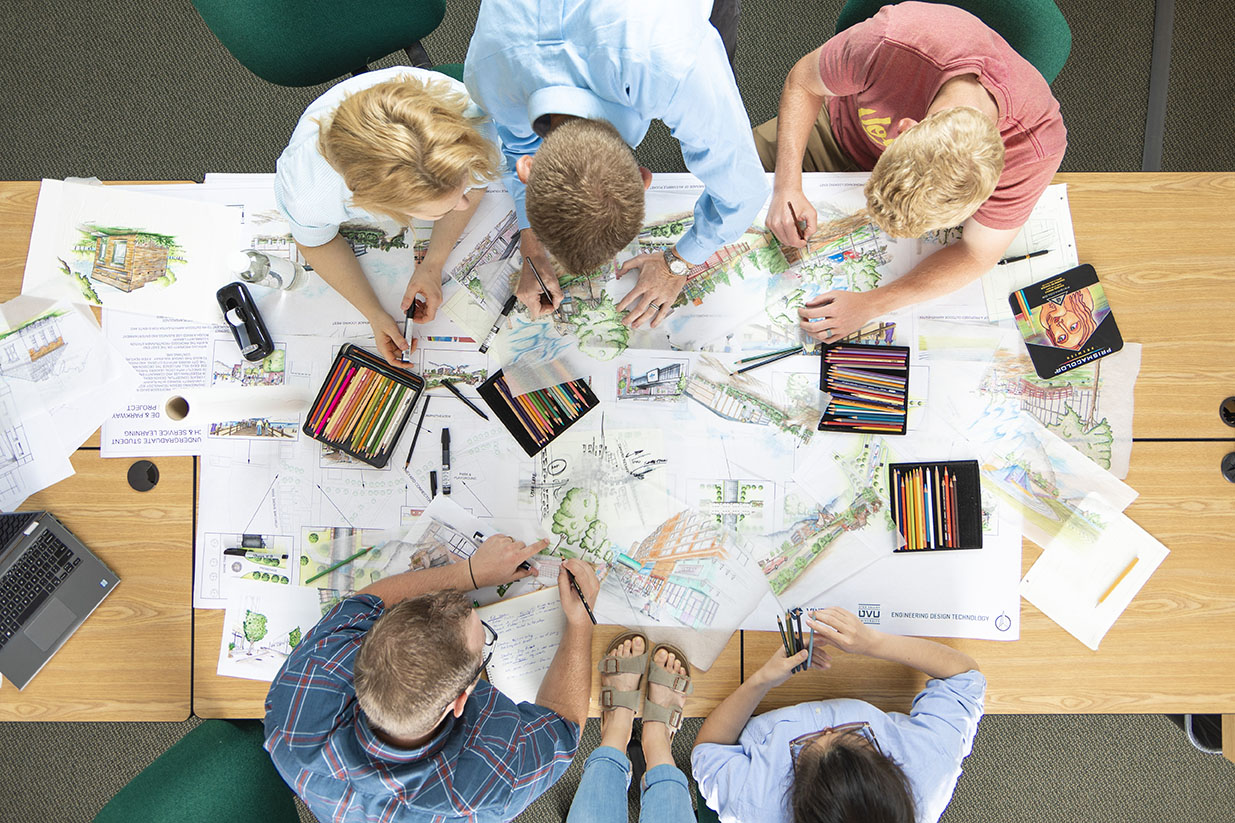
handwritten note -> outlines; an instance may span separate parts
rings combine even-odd
[[[560,604],[558,589],[553,587],[478,608],[479,617],[491,625],[498,635],[493,656],[487,668],[489,682],[516,702],[531,702],[535,700],[539,687],[560,644],[565,627],[565,617]]]

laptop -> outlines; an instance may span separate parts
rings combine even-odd
[[[119,583],[119,578],[112,572],[50,513],[42,511],[0,514],[0,674],[22,690],[81,624]]]

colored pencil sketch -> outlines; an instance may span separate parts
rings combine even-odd
[[[263,417],[224,421],[209,423],[208,437],[247,438],[277,440],[292,440],[297,438],[299,431],[299,419],[283,420],[273,420]]]
[[[66,352],[66,342],[61,326],[68,318],[68,310],[50,310],[0,334],[0,375],[35,382],[44,380],[63,370],[61,362]]]
[[[771,507],[774,495],[774,484],[770,481],[755,478],[737,479],[721,479],[697,481],[692,486],[695,492],[692,508],[716,521],[721,527],[742,534],[762,534],[767,531],[772,518]]]
[[[1014,348],[1002,348],[996,352],[992,365],[982,380],[980,390],[994,400],[1012,403],[1101,467],[1120,477],[1126,476],[1130,458],[1133,390],[1140,363],[1140,344],[1126,344],[1123,351],[1076,368],[1049,380],[1038,377],[1024,349],[1017,343]]]
[[[772,427],[791,435],[806,444],[814,435],[820,414],[817,404],[817,393],[809,378],[794,377],[785,379],[778,390],[752,371],[744,374],[732,374],[715,358],[705,354],[701,356],[696,371],[687,378],[684,389],[686,395],[719,417],[731,421]]]
[[[492,365],[486,355],[468,351],[438,350],[418,347],[420,358],[419,372],[426,382],[426,390],[436,388],[446,381],[462,386],[476,387],[488,379],[492,369]]]
[[[377,547],[349,563],[324,575],[308,585],[321,589],[332,589],[346,596],[383,577],[406,570],[406,566],[383,545],[391,536],[383,530],[337,526],[337,527],[302,528],[301,551],[302,580],[312,576],[372,545]]]
[[[636,358],[626,358],[616,364],[616,399],[623,400],[649,402],[678,402],[686,397],[685,389],[691,364],[687,358],[658,357],[640,357]]]
[[[519,479],[520,498],[532,500],[542,524],[555,539],[547,553],[605,563],[616,557],[615,545],[627,544],[647,534],[647,529],[668,517],[670,504],[668,492],[657,476],[666,463],[660,430],[604,430],[565,433],[535,456],[530,468]]]
[[[237,587],[227,602],[217,672],[222,675],[270,682],[288,656],[294,651],[320,619],[324,609],[317,591],[249,582]]]
[[[732,531],[725,528],[710,514],[688,509],[671,516],[622,552],[640,565],[638,571],[619,563],[611,564],[603,582],[597,608],[607,621],[630,625],[661,625],[700,629],[736,629],[767,591],[749,547]]]
[[[279,342],[272,353],[259,361],[250,361],[244,358],[232,340],[216,340],[214,345],[212,375],[211,379],[212,385],[264,386],[284,385],[286,380],[286,345]]]
[[[771,545],[759,563],[776,596],[803,603],[892,550],[892,520],[887,510],[886,465],[889,456],[885,439],[873,436],[830,435],[828,448],[812,448],[814,464],[794,476],[816,503],[803,509],[801,495],[786,496],[785,528],[768,536]]]
[[[294,539],[288,535],[229,532],[206,532],[203,549],[210,561],[200,571],[208,578],[215,596],[225,597],[234,586],[234,581],[248,581],[287,584],[298,582],[301,563],[294,550]]]
[[[62,271],[77,280],[84,297],[99,306],[104,302],[97,289],[100,285],[128,293],[152,283],[165,288],[176,282],[176,270],[187,263],[184,249],[174,236],[140,228],[100,225],[88,222],[78,225],[79,237],[72,249],[73,260],[70,264],[61,259]],[[102,288],[105,295],[110,289]]]

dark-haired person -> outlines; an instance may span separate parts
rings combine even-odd
[[[883,712],[861,699],[831,699],[801,704],[750,717],[770,689],[788,680],[793,668],[807,660],[807,650],[787,658],[781,649],[710,714],[697,735],[691,765],[702,795],[723,821],[862,823],[935,823],[948,804],[982,716],[986,681],[971,656],[934,641],[886,634],[863,624],[855,615],[838,607],[814,611],[805,621],[815,632],[813,668],[826,669],[831,664],[826,647],[905,664],[932,678],[915,698],[909,714]]]
[[[560,777],[574,756],[588,709],[592,624],[563,571],[558,586],[568,627],[534,703],[515,703],[479,677],[497,639],[473,609],[469,591],[527,576],[518,566],[546,545],[545,541],[528,546],[502,535],[487,539],[468,561],[395,575],[376,582],[338,604],[302,639],[276,676],[266,700],[265,745],[281,775],[321,821],[506,821],[516,816]],[[591,566],[571,559],[565,563],[591,603],[600,587]]]

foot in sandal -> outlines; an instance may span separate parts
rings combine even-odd
[[[693,690],[690,664],[684,660],[680,651],[672,647],[661,645],[654,650],[649,672],[644,711],[642,742],[645,761],[649,770],[655,766],[674,763],[670,746],[673,736],[680,727],[683,711],[687,697]]]
[[[616,639],[598,665],[601,674],[602,738],[601,745],[613,747],[624,753],[631,737],[633,721],[639,707],[643,677],[648,657],[646,639],[640,634],[628,634]]]

